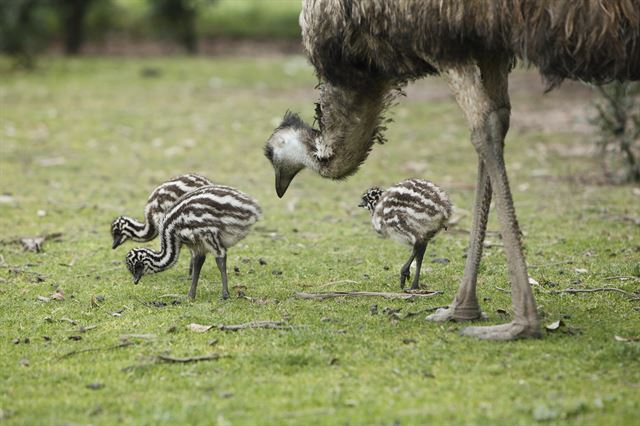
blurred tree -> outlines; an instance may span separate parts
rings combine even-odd
[[[47,5],[45,0],[0,0],[0,51],[16,58],[18,65],[28,68],[33,67],[35,54],[46,46],[47,39],[50,34],[51,26],[47,14]]]
[[[61,21],[61,26],[63,33],[64,50],[67,55],[77,55],[85,39],[85,19],[92,3],[100,0],[55,0],[55,4]]]
[[[604,86],[597,86],[601,96],[595,104],[597,114],[591,121],[599,128],[597,143],[599,147],[605,174],[609,179],[615,182],[640,182],[640,82],[614,82]]]
[[[207,3],[211,4],[216,0],[149,0],[153,19],[159,24],[159,27],[169,34],[191,54],[197,53],[197,39],[196,18],[199,10],[203,4]]]

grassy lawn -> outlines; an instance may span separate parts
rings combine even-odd
[[[570,114],[587,102],[585,92],[566,88],[544,97],[540,90],[514,90],[513,127],[507,141],[507,161],[532,276],[541,284],[534,289],[546,325],[562,318],[566,326],[540,340],[501,343],[474,341],[457,335],[460,325],[426,323],[425,314],[405,315],[448,304],[455,293],[463,267],[476,167],[463,116],[449,97],[429,95],[443,89],[439,82],[419,82],[396,109],[386,145],[376,147],[358,175],[338,184],[302,172],[282,201],[275,196],[272,170],[262,153],[263,143],[288,107],[312,118],[315,80],[311,69],[301,57],[270,58],[106,60],[44,60],[33,74],[10,71],[8,62],[0,61],[0,340],[0,418],[3,424],[294,424],[527,424],[541,422],[569,424],[635,424],[640,416],[640,343],[614,339],[640,335],[639,303],[620,293],[552,294],[553,289],[612,287],[638,292],[638,279],[615,279],[640,275],[640,228],[627,218],[638,217],[639,189],[582,184],[577,177],[597,172],[597,164],[585,150],[591,142],[590,130],[575,132]],[[175,268],[133,284],[122,260],[131,243],[112,251],[108,225],[120,213],[140,217],[146,197],[158,182],[190,170],[255,195],[263,207],[264,219],[229,255],[231,300],[221,301],[219,276],[212,258],[205,263],[196,302],[186,301],[188,252]],[[444,294],[421,300],[354,299],[312,301],[293,298],[296,291],[362,290],[398,291],[397,274],[410,249],[375,237],[366,211],[355,207],[363,190],[373,184],[388,185],[410,176],[430,178],[446,188],[463,219],[428,246],[423,283]],[[512,313],[504,256],[499,246],[486,249],[479,285],[480,300],[491,324],[507,321]],[[212,325],[286,319],[293,329],[192,332],[185,328],[190,323]],[[62,237],[45,241],[43,253],[24,252],[16,238],[55,233]],[[190,364],[157,363],[157,355],[192,356],[222,354],[223,359]],[[129,338],[130,345],[116,348],[125,334],[150,334],[146,338]],[[492,217],[488,239],[499,245],[496,220]],[[39,301],[59,289],[64,292],[64,300]],[[448,264],[431,262],[433,257],[450,259]],[[537,81],[519,71],[515,78]],[[386,312],[399,308],[399,320]],[[236,298],[239,289],[248,298]]]

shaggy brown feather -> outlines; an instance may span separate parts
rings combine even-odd
[[[543,76],[552,84],[567,78],[599,83],[611,80],[640,79],[640,0],[493,0],[489,1],[397,0],[306,0],[300,17],[304,46],[321,79],[336,85],[353,88],[368,86],[377,81],[404,81],[436,73],[436,64],[462,61],[490,51],[498,50],[539,68]]]

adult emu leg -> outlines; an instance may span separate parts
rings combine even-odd
[[[477,271],[481,260],[491,198],[491,187],[489,177],[483,160],[479,158],[475,202],[473,212],[473,220],[464,273],[457,295],[449,307],[439,309],[433,314],[427,316],[427,320],[439,322],[446,321],[466,321],[486,318],[485,314],[481,312],[476,295]]]
[[[227,278],[226,261],[227,256],[225,252],[224,256],[216,257],[216,262],[219,270],[221,274],[222,286],[222,299],[228,299],[229,297]]]
[[[509,275],[512,288],[512,300],[515,317],[511,323],[494,326],[469,327],[462,330],[461,334],[485,339],[506,340],[540,336],[540,328],[535,302],[528,280],[527,270],[520,239],[520,234],[507,177],[503,154],[503,145],[509,122],[510,108],[508,93],[508,76],[511,58],[486,53],[475,63],[458,64],[442,67],[458,103],[465,113],[471,129],[471,141],[486,169],[494,195],[507,259]],[[486,219],[480,211],[480,216],[474,218],[474,230],[471,237],[482,241]],[[483,173],[478,178],[482,181]]]
[[[206,255],[197,255],[193,254],[191,261],[191,277],[192,281],[188,296],[192,300],[194,300],[196,296],[196,291],[201,270],[202,267],[206,259]]]

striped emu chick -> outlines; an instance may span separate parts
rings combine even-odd
[[[411,289],[418,289],[422,261],[428,243],[442,228],[446,228],[447,223],[452,211],[452,206],[445,192],[432,182],[419,179],[407,179],[385,190],[375,187],[371,188],[364,193],[359,207],[367,208],[371,214],[373,227],[380,235],[411,246],[413,250],[411,255],[400,271],[400,287],[404,290],[405,282],[410,276],[410,269],[412,262],[416,260],[416,270]]]
[[[155,239],[158,234],[161,223],[166,213],[180,197],[187,193],[204,186],[214,184],[207,178],[200,175],[190,173],[175,177],[163,183],[153,190],[149,196],[144,209],[144,222],[125,216],[120,216],[113,221],[111,227],[111,232],[113,240],[112,248],[115,249],[128,239],[138,242],[147,242]],[[189,274],[191,275],[193,267],[193,258],[190,264]]]
[[[112,248],[115,249],[128,239],[138,242],[147,242],[153,240],[158,234],[161,223],[166,213],[180,197],[187,193],[204,186],[214,184],[210,180],[205,177],[195,174],[185,174],[173,178],[163,183],[153,190],[149,196],[144,209],[144,222],[125,216],[120,216],[113,221],[111,227],[111,232],[113,240]]]
[[[166,214],[160,228],[161,247],[159,252],[144,248],[133,249],[126,255],[126,263],[136,285],[143,275],[161,272],[171,267],[177,262],[180,250],[184,244],[191,250],[193,263],[192,282],[188,295],[194,300],[201,269],[208,253],[214,254],[222,281],[222,296],[225,300],[229,297],[226,267],[227,250],[245,237],[253,224],[261,218],[261,209],[253,198],[231,187],[219,185],[208,185],[188,193],[178,200]]]

